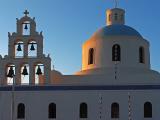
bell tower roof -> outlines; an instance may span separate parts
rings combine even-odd
[[[31,35],[36,35],[37,34],[36,27],[35,17],[32,18],[28,16],[29,14],[28,10],[26,10],[22,13],[24,13],[24,16],[23,17],[19,19],[17,17],[17,34],[22,35],[24,35],[22,34],[28,30],[28,34]],[[24,26],[25,29],[23,29]]]

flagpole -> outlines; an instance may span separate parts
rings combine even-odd
[[[12,116],[11,120],[14,120],[15,116],[14,115],[14,97],[15,85],[15,77],[13,75],[13,79],[12,90],[12,113],[11,111]]]

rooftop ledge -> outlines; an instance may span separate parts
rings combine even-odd
[[[11,86],[13,85],[8,85],[6,86],[0,86],[0,91],[14,91],[12,90],[17,91],[63,91],[76,90],[74,91],[79,90],[83,90],[81,91],[86,90],[160,90],[160,85],[95,85],[79,86],[70,86],[72,85],[64,86],[48,85],[42,85],[44,86],[38,85],[17,85]]]

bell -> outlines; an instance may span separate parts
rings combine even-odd
[[[25,30],[28,30],[27,22],[24,27]]]
[[[11,66],[7,75],[7,77],[13,78],[14,74],[14,71],[12,66]]]
[[[38,75],[42,75],[42,72],[40,66],[38,66],[36,74]]]
[[[34,43],[31,43],[31,47],[30,50],[33,51],[35,50]]]
[[[17,50],[18,51],[22,51],[20,43],[18,43]]]
[[[22,75],[26,76],[24,75],[28,75],[28,72],[26,66],[24,66],[22,74]]]

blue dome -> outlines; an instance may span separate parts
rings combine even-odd
[[[118,25],[112,25],[106,26],[97,31],[95,34],[97,37],[97,35],[101,37],[112,36],[118,35],[122,36],[126,36],[124,35],[129,36],[133,36],[142,37],[139,32],[138,32],[134,29],[131,27],[124,25],[120,25],[116,24]]]

